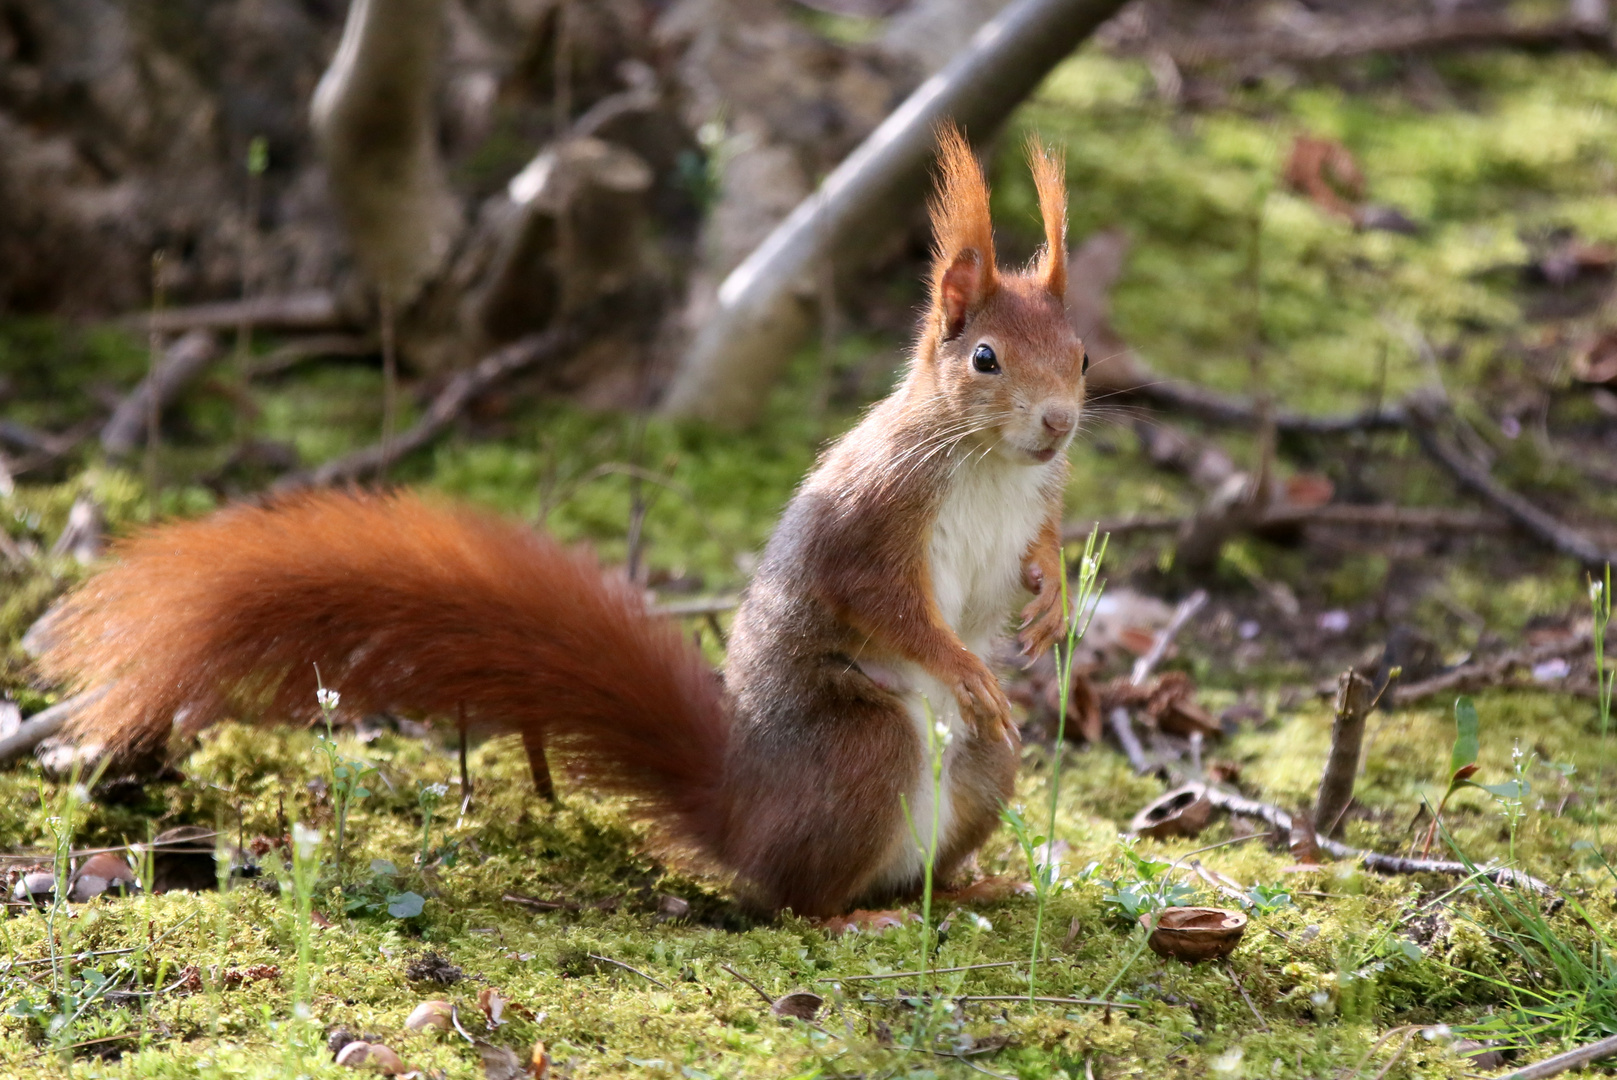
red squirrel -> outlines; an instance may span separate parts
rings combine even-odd
[[[1064,630],[1059,532],[1069,444],[1080,418],[1088,356],[1065,318],[1065,194],[1062,164],[1035,143],[1029,149],[1047,243],[1029,271],[1004,273],[995,265],[986,182],[966,142],[952,125],[941,130],[930,298],[903,382],[826,452],[786,508],[735,617],[722,682],[672,621],[648,613],[642,592],[580,552],[513,522],[403,494],[307,493],[149,529],[118,545],[119,562],[79,587],[54,615],[41,669],[86,690],[103,689],[75,718],[74,734],[120,747],[157,744],[228,718],[277,723],[316,717],[315,669],[348,709],[407,711],[522,735],[542,780],[547,748],[585,785],[628,796],[670,854],[732,879],[741,895],[762,908],[822,917],[919,892],[924,860],[905,822],[903,799],[917,822],[932,820],[932,784],[925,754],[927,724],[948,725],[935,872],[948,881],[993,831],[1019,761],[1008,702],[988,664],[991,646],[1024,596],[1020,640],[1029,655],[1041,652]]]

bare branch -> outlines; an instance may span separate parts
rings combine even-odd
[[[219,357],[218,341],[211,332],[199,329],[187,333],[168,347],[159,363],[118,405],[101,431],[100,442],[106,453],[113,458],[127,457],[145,443],[150,416],[173,401]]]
[[[767,393],[790,358],[792,345],[808,331],[808,315],[798,298],[799,289],[830,256],[845,255],[883,234],[881,224],[918,193],[932,157],[936,125],[952,116],[976,140],[986,139],[1012,109],[1038,86],[1048,71],[1121,6],[1120,0],[1016,0],[983,26],[951,64],[927,80],[797,207],[720,286],[717,311],[700,330],[663,405],[668,413],[744,426],[755,419]]]
[[[312,470],[283,476],[274,486],[278,490],[333,484],[374,474],[397,459],[432,442],[479,396],[516,374],[559,355],[578,341],[581,333],[570,325],[527,336],[489,355],[472,368],[458,373],[439,393],[416,424],[383,444],[376,444],[329,461]]]

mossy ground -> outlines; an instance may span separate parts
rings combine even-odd
[[[537,1038],[569,1075],[768,1076],[1266,1076],[1460,1076],[1473,1070],[1444,1039],[1399,1033],[1509,1015],[1509,984],[1558,989],[1557,976],[1506,949],[1503,922],[1472,891],[1419,911],[1453,881],[1369,876],[1349,868],[1289,874],[1290,855],[1254,840],[1200,853],[1201,862],[1245,886],[1285,884],[1292,902],[1254,920],[1229,966],[1188,967],[1151,955],[1103,897],[1132,873],[1116,836],[1132,812],[1161,790],[1103,747],[1068,752],[1056,826],[1066,884],[1050,904],[1039,994],[1113,997],[1133,1010],[989,1001],[929,1016],[920,980],[820,981],[914,969],[924,945],[918,928],[835,937],[799,919],[753,920],[717,882],[682,875],[654,859],[620,807],[573,791],[554,809],[534,799],[519,746],[495,740],[473,750],[476,805],[460,820],[453,753],[434,743],[387,733],[343,751],[380,769],[350,821],[347,880],[372,890],[371,859],[388,859],[427,903],[418,918],[344,914],[344,897],[325,888],[314,903],[335,925],[311,931],[280,896],[261,888],[92,902],[57,921],[59,952],[146,949],[67,963],[111,974],[141,954],[140,986],[169,985],[181,970],[276,965],[279,975],[222,991],[117,1000],[88,1009],[66,1043],[107,1038],[66,1057],[46,1052],[36,1020],[0,1017],[0,1075],[340,1076],[322,1041],[332,1026],[383,1038],[415,1066],[470,1078],[483,1068],[464,1038],[404,1035],[403,1018],[424,997],[451,997],[469,1034],[525,1052]],[[1113,298],[1117,328],[1154,366],[1231,392],[1261,389],[1294,408],[1335,412],[1440,380],[1497,458],[1495,474],[1586,524],[1617,510],[1617,493],[1586,480],[1568,448],[1534,432],[1507,438],[1499,421],[1543,409],[1542,430],[1596,439],[1600,417],[1588,394],[1568,388],[1564,343],[1601,323],[1598,305],[1541,319],[1518,269],[1541,240],[1567,228],[1590,241],[1617,242],[1612,147],[1617,141],[1617,75],[1594,56],[1475,54],[1413,73],[1387,60],[1349,66],[1332,85],[1300,79],[1230,90],[1219,108],[1174,113],[1152,102],[1144,66],[1088,52],[1061,68],[1014,124],[1067,142],[1074,235],[1122,223],[1135,249]],[[821,390],[846,369],[893,370],[901,340],[848,336],[830,359],[806,351],[760,429],[744,436],[522,403],[406,462],[393,478],[496,507],[623,557],[630,460],[665,476],[646,520],[646,555],[655,581],[714,592],[740,587],[783,502],[824,439],[851,424],[858,406]],[[1257,700],[1269,720],[1211,751],[1250,790],[1291,808],[1311,801],[1329,736],[1328,705],[1305,689],[1384,638],[1390,594],[1452,653],[1517,635],[1535,619],[1576,617],[1585,589],[1577,568],[1496,537],[1472,537],[1442,553],[1233,543],[1216,573],[1219,605],[1261,611],[1260,582],[1284,581],[1305,609],[1350,608],[1355,629],[1327,649],[1307,651],[1272,611],[1255,643],[1235,650],[1230,627],[1199,627],[1181,657],[1215,701]],[[1585,955],[1617,926],[1610,878],[1596,865],[1610,760],[1591,702],[1568,694],[1516,691],[1482,694],[1482,780],[1506,780],[1519,739],[1533,788],[1514,833],[1492,798],[1462,792],[1446,815],[1455,844],[1479,860],[1509,854],[1582,901],[1550,924]],[[222,468],[239,434],[289,441],[308,462],[375,440],[380,420],[377,372],[353,365],[315,368],[254,388],[251,416],[222,387],[204,388],[174,417],[155,508],[136,475],[86,460],[53,483],[23,484],[3,502],[10,534],[49,547],[79,490],[93,489],[116,529],[162,514],[199,512],[253,478]],[[293,819],[323,831],[329,861],[334,816],[313,734],[224,728],[180,762],[184,784],[154,784],[136,805],[90,805],[73,838],[79,847],[135,841],[180,822],[217,826],[230,836],[282,836]],[[1436,707],[1376,715],[1348,840],[1386,852],[1418,845],[1417,808],[1440,798],[1453,720]],[[0,329],[19,420],[60,428],[88,415],[94,380],[125,387],[141,368],[143,350],[113,333],[11,322]],[[1424,226],[1419,236],[1355,231],[1277,184],[1292,135],[1305,131],[1341,139],[1361,161],[1373,200],[1396,205]],[[1186,480],[1154,470],[1123,429],[1102,428],[1074,451],[1073,515],[1189,511],[1199,496]],[[1286,467],[1322,471],[1342,488],[1415,505],[1461,502],[1403,436],[1287,446]],[[63,557],[23,571],[0,565],[0,628],[7,685],[30,712],[51,698],[31,683],[15,640],[51,599],[85,572]],[[1020,896],[981,908],[991,930],[955,916],[934,965],[1026,961],[1034,904]],[[0,852],[44,851],[62,792],[25,763],[0,774]],[[1036,243],[1031,187],[1007,138],[995,185],[1008,253]],[[830,999],[817,1028],[775,1018],[725,964],[774,994],[814,986]],[[948,995],[1025,994],[1025,964],[938,978]],[[33,912],[0,920],[0,951],[22,961],[48,956],[47,920]],[[1110,579],[1161,586],[1160,547],[1140,540],[1113,548]],[[430,843],[454,862],[419,868],[418,783],[450,786]],[[1040,822],[1052,772],[1045,750],[1030,748],[1018,795]],[[410,982],[406,963],[431,949],[465,971],[449,988]],[[52,986],[48,964],[6,974],[7,1007]],[[484,1026],[475,998],[492,987],[521,1007],[496,1031]],[[1139,844],[1167,859],[1237,836],[1222,823],[1193,842]],[[1548,1033],[1530,1057],[1604,1032],[1594,1018]],[[1003,833],[982,854],[984,872],[1026,873]],[[1003,1049],[964,1061],[904,1047],[950,1050],[1004,1038]],[[305,1017],[295,1010],[301,941],[312,945]],[[511,892],[573,905],[541,913],[502,898]],[[660,894],[690,901],[688,920],[661,919]],[[1250,464],[1251,433],[1221,433],[1222,444]]]

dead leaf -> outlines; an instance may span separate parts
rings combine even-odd
[[[497,1027],[506,1022],[502,1017],[509,1000],[492,988],[483,988],[478,995],[478,1003],[490,1027]]]
[[[805,1021],[813,1021],[818,1011],[824,1005],[824,999],[820,995],[804,990],[796,990],[780,997],[772,1004],[771,1011],[774,1015],[799,1019]]]
[[[543,1041],[535,1041],[530,1054],[530,1071],[535,1080],[546,1080],[549,1074],[551,1062],[547,1049]]]
[[[1284,182],[1292,190],[1307,197],[1322,209],[1353,221],[1356,205],[1364,196],[1364,178],[1348,149],[1337,141],[1308,135],[1298,135],[1295,139],[1284,173]]]
[[[530,1075],[529,1063],[524,1061],[514,1050],[479,1041],[477,1047],[484,1069],[486,1080],[519,1080]]]
[[[317,928],[326,929],[332,928],[334,924],[321,912],[317,909],[312,909],[310,915],[311,924]]]
[[[1287,478],[1284,487],[1284,498],[1288,505],[1307,508],[1322,506],[1330,502],[1334,494],[1334,484],[1328,477],[1317,473],[1299,473]]]

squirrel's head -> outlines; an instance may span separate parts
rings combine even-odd
[[[1079,423],[1088,354],[1066,318],[1066,198],[1063,163],[1034,139],[1027,145],[1047,241],[1031,268],[1003,275],[996,267],[990,219],[988,189],[976,159],[959,130],[950,123],[939,131],[939,183],[931,207],[935,240],[930,305],[917,342],[913,378],[927,405],[960,432],[963,445],[976,445],[1028,464],[1040,464],[1064,453]]]

